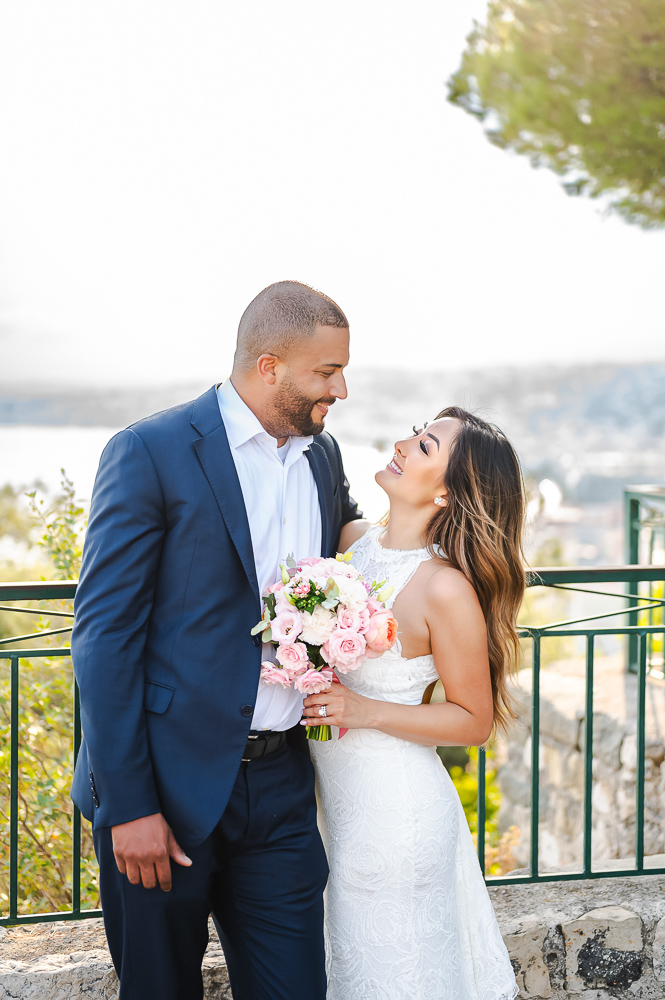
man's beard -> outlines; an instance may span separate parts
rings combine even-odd
[[[283,380],[276,396],[273,413],[274,427],[271,432],[275,437],[295,436],[311,436],[320,434],[324,429],[324,418],[318,422],[313,419],[312,411],[316,403],[321,403],[330,407],[336,399],[329,397],[321,397],[313,399],[307,396],[298,388],[297,384],[287,376]]]

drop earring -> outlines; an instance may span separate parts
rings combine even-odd
[[[441,497],[435,497],[434,499],[434,503],[439,506],[441,507],[445,507],[449,504],[447,498]]]

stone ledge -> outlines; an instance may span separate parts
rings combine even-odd
[[[0,928],[0,1000],[106,1000],[118,1000],[118,983],[106,944],[102,920],[68,921],[6,928]],[[224,957],[211,920],[209,927],[210,941],[203,963],[205,1000],[232,1000]]]
[[[490,894],[516,973],[522,999],[556,1000],[665,1000],[665,876],[645,876],[509,886],[490,886]],[[118,1000],[117,982],[103,938],[101,920],[13,927],[0,934],[0,1000]],[[224,958],[211,923],[211,942],[204,960],[205,1000],[232,1000]]]
[[[548,1000],[607,1000],[620,998],[646,1000],[665,1000],[665,876],[637,876],[628,878],[611,878],[511,886],[490,887],[490,893],[500,927],[515,967],[521,997]]]

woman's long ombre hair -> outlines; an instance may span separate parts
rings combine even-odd
[[[516,622],[525,589],[523,538],[525,511],[525,494],[520,464],[513,447],[499,429],[460,407],[450,406],[439,413],[436,419],[454,418],[460,422],[461,427],[451,446],[444,484],[448,492],[448,505],[437,510],[427,528],[427,544],[432,552],[439,546],[452,566],[461,571],[475,588],[486,622],[494,712],[494,728],[505,731],[515,714],[507,688],[507,678],[518,662],[520,651]]]

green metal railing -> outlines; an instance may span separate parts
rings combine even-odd
[[[647,874],[665,874],[665,867],[644,867],[644,813],[646,720],[646,690],[649,647],[652,635],[663,632],[663,625],[615,625],[608,627],[591,627],[590,623],[621,616],[631,618],[646,611],[665,608],[665,600],[638,594],[638,583],[661,583],[665,578],[665,566],[624,567],[605,567],[536,569],[527,576],[529,587],[544,587],[619,599],[623,605],[626,599],[623,593],[585,588],[579,584],[624,583],[630,598],[629,606],[583,617],[536,627],[523,626],[519,635],[532,642],[531,763],[531,806],[530,861],[528,874],[488,876],[492,885],[576,880],[582,878],[620,877]],[[541,653],[543,638],[582,637],[585,641],[585,663],[584,770],[582,867],[576,872],[541,872],[539,865],[540,757],[540,706]],[[594,707],[593,696],[595,639],[600,636],[634,636],[637,648],[637,753],[635,803],[636,831],[634,868],[595,870],[592,865],[592,816]],[[485,873],[485,815],[486,767],[485,754],[481,748],[478,758],[478,828],[477,847],[480,864]]]
[[[602,619],[630,616],[665,607],[665,600],[638,593],[638,585],[660,583],[665,579],[665,568],[658,566],[624,566],[604,568],[562,568],[533,570],[528,577],[528,585],[616,598],[624,605],[625,593],[585,588],[582,584],[625,584],[629,591],[631,605],[602,613],[536,627],[522,627],[521,636],[532,643],[531,800],[530,862],[528,874],[487,876],[492,885],[560,881],[641,874],[665,874],[665,868],[644,868],[644,815],[646,692],[650,636],[664,629],[662,624],[613,624],[608,627],[591,626]],[[578,872],[541,872],[539,866],[539,826],[540,686],[542,642],[546,637],[583,637],[586,649],[586,684],[585,703],[583,864]],[[634,636],[637,649],[637,746],[635,867],[623,870],[594,870],[592,864],[593,692],[595,639],[599,636]],[[98,917],[102,911],[95,909],[81,909],[81,816],[75,807],[72,816],[72,905],[70,910],[35,914],[19,913],[18,852],[19,785],[20,781],[19,686],[21,661],[42,657],[59,658],[70,656],[70,648],[18,648],[16,644],[69,632],[70,626],[0,640],[0,662],[9,660],[10,692],[9,910],[0,917],[0,925]],[[42,583],[0,584],[0,611],[19,611],[53,617],[72,618],[71,613],[9,607],[5,602],[73,599],[76,583]],[[486,769],[485,753],[482,747],[478,754],[477,841],[478,856],[484,871],[486,835],[485,809]],[[75,761],[80,744],[81,732],[78,692],[73,682],[73,744]]]
[[[624,492],[624,552],[626,564],[652,566],[656,564],[662,565],[665,560],[665,488],[651,485],[629,486]],[[662,674],[665,669],[665,637],[653,633],[648,637],[648,671],[657,670]],[[630,672],[638,672],[638,640],[636,635],[629,635],[627,642],[628,668]],[[659,618],[661,624],[664,620],[662,609],[659,614],[652,608],[646,613],[649,626],[658,624],[655,619]],[[640,581],[644,584],[639,590],[645,596],[654,597],[654,581]],[[638,625],[640,616],[635,612],[630,615],[629,624]],[[658,580],[660,596],[663,596],[663,584]]]
[[[57,660],[71,656],[71,648],[15,648],[18,643],[30,642],[71,632],[71,625],[59,628],[43,630],[0,640],[0,662],[9,660],[10,682],[9,709],[10,723],[9,866],[9,899],[8,912],[0,914],[0,925],[76,919],[101,916],[101,909],[81,909],[81,818],[78,808],[73,807],[71,827],[72,847],[72,905],[70,910],[33,914],[18,913],[19,887],[18,883],[19,865],[19,808],[20,758],[19,693],[21,661],[49,657]],[[48,618],[73,619],[73,613],[32,608],[7,606],[4,602],[57,601],[74,599],[76,589],[76,582],[56,582],[0,584],[0,611],[18,612]],[[74,764],[79,751],[81,739],[80,705],[77,685],[72,682],[73,713],[73,742]],[[14,648],[4,649],[10,643]]]

